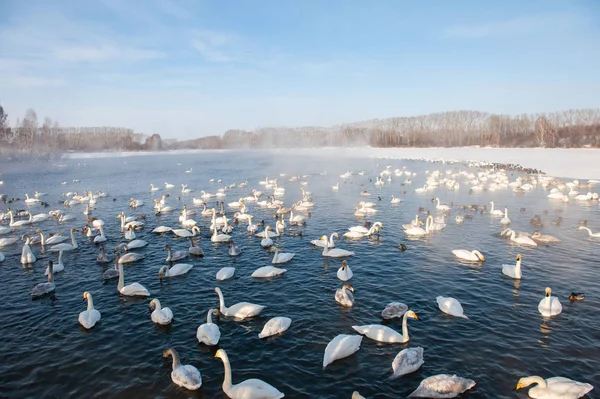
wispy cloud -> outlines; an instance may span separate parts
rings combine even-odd
[[[102,44],[94,46],[88,45],[81,45],[67,46],[53,49],[52,54],[56,59],[71,62],[104,62],[112,60],[125,61],[133,61],[150,60],[164,57],[167,55],[162,52],[153,50],[147,50],[122,46]]]
[[[451,26],[443,30],[442,35],[447,38],[478,39],[492,37],[518,36],[526,34],[548,31],[549,30],[555,32],[569,29],[580,26],[588,21],[588,18],[581,14],[575,12],[549,13],[536,14],[519,16],[513,18],[481,23]]]
[[[200,53],[204,59],[210,62],[224,63],[236,61],[236,58],[231,54],[227,54],[227,50],[232,51],[231,47],[235,39],[232,35],[221,32],[206,30],[194,31],[194,38],[191,42],[192,47]]]
[[[20,75],[12,78],[10,83],[14,86],[22,88],[52,88],[66,86],[67,82],[63,79],[57,78],[50,78],[39,76],[34,76]]]

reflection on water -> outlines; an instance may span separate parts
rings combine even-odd
[[[64,254],[65,271],[55,275],[56,297],[32,301],[29,296],[32,286],[45,280],[44,269],[58,254],[46,253],[32,266],[20,267],[20,244],[0,249],[7,259],[0,264],[0,302],[4,304],[0,332],[4,343],[0,350],[0,396],[18,397],[88,397],[93,386],[95,397],[189,397],[222,398],[223,365],[211,359],[216,349],[197,344],[196,327],[205,322],[208,309],[219,306],[214,287],[220,286],[228,304],[245,301],[268,306],[258,318],[239,322],[227,317],[213,318],[222,333],[219,347],[225,349],[232,360],[234,382],[249,378],[262,378],[292,398],[345,398],[358,389],[365,397],[390,398],[407,397],[427,375],[453,373],[476,380],[478,386],[463,397],[511,398],[518,377],[533,374],[549,376],[559,375],[589,382],[600,381],[600,362],[596,353],[585,350],[600,338],[600,282],[596,265],[599,244],[575,229],[583,219],[594,231],[600,229],[600,207],[595,203],[558,203],[547,200],[540,184],[531,192],[516,194],[511,191],[468,191],[468,181],[457,191],[442,187],[420,195],[413,190],[424,185],[426,169],[461,170],[462,166],[388,160],[384,164],[416,173],[410,186],[395,176],[381,188],[373,185],[382,168],[376,159],[329,159],[258,152],[204,153],[63,161],[67,167],[13,168],[4,177],[3,192],[12,197],[43,190],[51,207],[31,207],[34,214],[59,208],[77,219],[60,224],[50,221],[18,229],[6,237],[34,234],[35,229],[66,234],[71,226],[82,228],[86,223],[81,204],[68,209],[59,204],[65,191],[101,190],[109,195],[99,199],[91,215],[105,221],[107,255],[124,239],[116,215],[145,216],[146,227],[135,234],[150,243],[139,251],[146,259],[125,266],[125,282],[139,282],[174,311],[174,322],[166,328],[152,324],[148,299],[121,298],[116,291],[117,280],[103,282],[102,272],[113,265],[95,263],[99,248],[81,233],[75,233],[80,249]],[[192,215],[202,230],[199,243],[206,257],[185,260],[195,265],[187,276],[160,282],[157,270],[165,264],[164,244],[170,243],[174,251],[189,249],[189,240],[168,234],[154,235],[150,231],[159,225],[178,226],[178,211],[155,216],[150,205],[165,193],[170,207],[194,209],[192,199],[205,191],[214,194],[223,185],[248,181],[248,188],[229,187],[225,203],[250,195],[252,188],[272,192],[257,183],[267,177],[278,177],[286,207],[301,198],[300,186],[313,193],[315,205],[304,227],[296,227],[275,240],[275,245],[296,254],[283,276],[271,279],[252,279],[249,274],[261,266],[271,265],[272,254],[262,249],[257,238],[248,236],[245,222],[240,222],[231,235],[244,249],[238,257],[228,256],[227,246],[210,243],[210,216]],[[324,346],[339,333],[353,334],[352,325],[382,323],[381,310],[391,301],[405,302],[422,320],[408,325],[411,341],[406,345],[380,344],[365,337],[357,354],[321,369]],[[485,205],[492,199],[499,207],[508,206],[512,229],[531,233],[535,229],[563,240],[559,243],[532,248],[520,247],[499,236],[500,220],[470,209],[452,209],[445,229],[422,238],[406,237],[399,226],[412,221],[421,207],[436,215],[434,196],[444,204]],[[347,260],[354,274],[355,304],[350,308],[339,307],[333,296],[341,284],[336,275],[341,259],[324,259],[309,241],[336,231],[341,234],[349,227],[382,220],[381,236],[359,240],[337,240],[335,245],[357,253]],[[176,347],[184,361],[201,369],[204,384],[199,392],[185,392],[170,383],[170,363],[162,359],[163,348]],[[402,347],[424,346],[425,364],[415,373],[389,381],[391,363]],[[586,299],[565,306],[562,314],[545,321],[536,309],[547,285],[565,302],[570,292],[585,292]],[[90,291],[103,320],[91,331],[81,331],[76,318],[85,307],[80,298],[84,290]],[[287,333],[261,341],[256,336],[269,318],[284,315],[294,320]],[[469,321],[442,315],[434,299],[440,294],[461,300]],[[512,264],[518,252],[524,255],[523,280],[506,281],[501,264]],[[483,263],[461,262],[452,255],[452,249],[479,249],[487,258]],[[274,225],[273,210],[247,204],[256,221]],[[377,204],[377,216],[354,217],[354,207],[362,200]],[[224,266],[237,267],[233,279],[216,282],[215,273]],[[128,205],[131,196],[146,203],[133,210]],[[365,170],[364,176],[338,177],[347,171]],[[401,320],[390,320],[384,324],[401,332]],[[309,175],[295,182],[287,180],[297,173]],[[404,200],[396,206],[390,203],[391,194]],[[456,224],[456,213],[471,216]],[[531,226],[533,215],[539,215],[540,226]],[[181,194],[182,182],[194,191]],[[165,190],[164,181],[175,184],[175,189]],[[39,244],[32,246],[35,255],[42,254]],[[162,188],[150,193],[150,182]],[[364,189],[372,193],[369,198],[359,195]],[[22,202],[13,204],[14,209],[26,208]],[[216,198],[208,200],[209,207],[216,206]],[[520,174],[508,173],[512,181]],[[340,182],[338,192],[330,187]]]

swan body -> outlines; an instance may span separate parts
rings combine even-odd
[[[521,245],[533,246],[537,246],[537,244],[534,240],[529,237],[523,236],[516,236],[516,232],[513,230],[508,230],[506,235],[510,234],[510,237],[509,235],[511,241]]]
[[[331,257],[344,257],[351,256],[355,255],[355,253],[351,251],[346,250],[337,248],[331,249],[329,249],[328,243],[329,242],[325,241],[325,245],[323,249],[322,256]],[[339,235],[336,233],[334,233],[336,238],[339,238]]]
[[[504,212],[502,210],[496,209],[494,207],[494,202],[492,201],[490,201],[491,208],[489,214],[490,212],[490,216],[492,216],[499,217],[504,216]]]
[[[559,242],[561,241],[557,238],[553,236],[549,235],[543,235],[539,232],[535,231],[531,236],[532,239],[537,242],[546,243],[554,243]]]
[[[290,326],[292,322],[291,318],[285,317],[274,317],[267,321],[262,330],[258,335],[259,338],[264,338],[285,332]]]
[[[437,201],[436,209],[439,211],[449,211],[450,209],[450,207],[444,204],[440,204],[440,202],[439,198],[435,198],[436,203]]]
[[[521,266],[521,256],[522,255],[518,254],[516,260],[516,265],[502,264],[502,273],[507,276],[516,279],[521,279],[522,277]]]
[[[348,265],[346,260],[342,261],[342,266],[338,269],[337,274],[338,279],[339,279],[344,282],[349,280],[353,277],[353,273]]]
[[[108,280],[119,277],[119,268],[118,268],[120,256],[119,257],[118,253],[115,259],[114,267],[112,268],[107,269],[103,274],[103,278],[104,280]]]
[[[423,355],[424,349],[421,347],[415,347],[413,348],[408,348],[404,349],[397,354],[392,363],[393,374],[392,378],[397,378],[402,376],[413,372],[417,370],[424,364]]]
[[[409,341],[408,329],[407,324],[407,319],[410,317],[419,320],[417,314],[410,310],[404,314],[402,324],[402,334],[401,334],[389,327],[383,325],[371,324],[373,325],[353,326],[351,327],[359,333],[379,342],[392,343],[405,343]]]
[[[240,255],[241,251],[241,249],[237,246],[234,243],[232,239],[229,243],[228,254],[231,256],[236,256]]]
[[[325,350],[323,360],[323,368],[335,361],[351,355],[360,349],[360,345],[363,337],[355,334],[351,335],[345,334],[339,334],[328,343]]]
[[[295,253],[281,253],[279,252],[279,248],[273,247],[272,246],[270,252],[275,252],[275,254],[273,258],[271,263],[274,264],[279,264],[286,263],[292,260],[295,255]]]
[[[166,266],[161,267],[159,271],[159,278],[168,277],[174,277],[183,275],[189,272],[193,268],[192,264],[179,263],[174,265],[170,268]]]
[[[600,232],[594,233],[588,228],[584,226],[579,226],[577,229],[578,231],[583,230],[587,230],[590,237],[596,238],[600,238]]]
[[[286,272],[288,270],[286,269],[280,268],[272,266],[264,266],[255,270],[251,275],[251,277],[258,278],[265,278],[274,277],[282,274]]]
[[[119,263],[119,280],[117,288],[120,293],[125,296],[136,296],[147,297],[150,295],[148,291],[145,287],[138,283],[133,283],[128,285],[124,285],[124,276],[122,263]]]
[[[511,222],[508,216],[508,212],[506,206],[504,212],[504,216],[500,221],[500,223],[503,225],[507,225],[511,223]]]
[[[102,226],[99,227],[100,234],[95,237],[94,238],[93,242],[95,243],[99,243],[107,241],[107,239],[104,234]]]
[[[327,236],[324,235],[317,240],[311,240],[311,244],[318,247],[325,247],[326,243],[328,245],[329,249],[335,248],[335,243],[333,239],[336,235],[336,233],[332,233],[330,236],[329,240],[327,240]]]
[[[539,303],[538,307],[538,311],[545,317],[550,317],[558,315],[562,312],[562,306],[557,296],[551,296],[551,290],[548,286],[545,291],[545,296]]]
[[[78,248],[78,245],[74,237],[74,232],[78,230],[74,228],[70,229],[71,244],[63,243],[58,244],[51,247],[48,249],[52,252],[66,251],[70,251],[74,250]]]
[[[57,273],[63,271],[64,271],[64,265],[62,261],[62,256],[63,252],[61,251],[59,252],[58,263],[53,264],[53,273]],[[49,265],[45,270],[45,275],[48,276],[50,271]]]
[[[56,287],[53,281],[53,262],[49,260],[49,268],[48,281],[46,282],[37,284],[32,290],[31,295],[33,299],[38,298],[50,293],[54,292]]]
[[[425,225],[425,229],[422,228],[417,226],[412,226],[406,229],[405,230],[405,234],[409,235],[410,236],[423,236],[429,234],[430,230],[430,226],[433,222],[433,218],[430,216],[428,216]]]
[[[184,229],[171,229],[172,232],[179,237],[183,237],[186,238],[190,237],[194,237],[196,234],[201,232],[200,228],[198,226],[194,226],[190,229],[192,230]]]
[[[362,233],[363,235],[368,233],[370,229],[364,226],[353,226],[348,229],[350,233],[351,232]],[[383,227],[383,224],[380,222],[376,222],[374,223],[373,223],[372,227],[375,226]],[[330,249],[334,247],[330,245]]]
[[[162,325],[166,325],[170,324],[173,318],[173,314],[170,308],[166,307],[161,307],[161,304],[157,297],[150,302],[149,306],[152,310],[153,306],[155,309],[151,314],[151,318],[154,323]]]
[[[152,233],[164,233],[169,232],[173,230],[171,227],[165,226],[159,226],[152,230]],[[184,228],[183,230],[185,230]]]
[[[33,253],[30,247],[30,240],[28,236],[26,240],[26,241],[22,248],[22,252],[20,261],[22,265],[35,263],[37,259],[36,257]]]
[[[352,307],[354,302],[354,294],[353,296],[354,288],[349,285],[343,285],[342,288],[336,290],[335,294],[335,298],[336,302],[345,307]]]
[[[225,394],[232,399],[274,399],[283,398],[285,395],[274,387],[267,383],[259,379],[248,379],[236,384],[232,384],[231,368],[227,353],[222,349],[218,349],[215,355],[215,358],[220,358],[223,363],[225,372],[222,388]]]
[[[226,280],[234,276],[235,271],[235,267],[223,267],[217,272],[216,276],[216,280],[221,281]]]
[[[8,246],[14,244],[18,241],[18,239],[17,237],[13,237],[11,238],[1,238],[0,241],[0,247]]]
[[[0,226],[0,235],[6,234],[10,233],[13,229],[10,227],[4,226]]]
[[[470,389],[476,385],[475,381],[454,375],[442,374],[438,374],[424,379],[416,390],[411,393],[408,397],[442,398],[453,398]]]
[[[225,306],[223,295],[219,287],[215,287],[215,292],[219,295],[220,307],[219,311],[224,315],[229,317],[233,317],[242,320],[251,317],[259,315],[265,306],[254,304],[247,302],[240,302],[233,305],[229,307]]]
[[[200,388],[202,384],[201,372],[195,367],[191,365],[181,365],[179,356],[176,350],[171,348],[164,351],[163,353],[163,357],[167,357],[172,356],[172,367],[171,378],[174,383],[189,390],[196,390]]]
[[[455,250],[452,250],[452,253],[457,257],[464,260],[477,262],[480,261],[485,261],[485,258],[481,252],[477,250],[473,250],[471,251],[463,249],[459,249]]]
[[[212,314],[217,311],[214,309],[210,309],[207,314],[207,322],[201,325],[197,328],[196,337],[199,342],[209,346],[217,345],[220,339],[220,331],[218,326],[212,322]]]
[[[137,249],[137,248],[141,248],[147,245],[148,243],[147,241],[139,239],[135,239],[126,244],[128,250]]]
[[[464,313],[461,303],[457,300],[455,298],[449,297],[438,296],[436,299],[439,309],[443,312],[450,315],[463,318],[468,319],[468,318]]]
[[[211,242],[217,243],[221,243],[228,242],[231,240],[231,236],[227,234],[219,234],[216,228],[213,230],[213,234],[211,237]]]
[[[390,302],[384,309],[381,314],[384,319],[389,319],[401,317],[408,311],[408,307],[406,304],[399,302]]]
[[[92,296],[89,292],[83,292],[83,299],[86,300],[87,298],[87,310],[83,311],[79,314],[78,321],[84,328],[89,329],[93,328],[97,322],[101,320],[101,315],[99,311],[94,308]]]
[[[166,248],[168,252],[168,257],[164,260],[167,262],[174,262],[185,258],[190,254],[186,251],[177,251],[173,252],[172,253],[170,244],[166,244],[165,247]]]
[[[124,236],[124,238],[129,241],[134,240],[136,237],[136,235],[134,231],[132,226],[131,226],[125,231]]]
[[[136,253],[126,253],[120,257],[119,260],[119,264],[131,263],[139,260],[144,259],[144,255]]]
[[[532,384],[536,384],[538,385],[528,390],[529,397],[539,399],[576,399],[585,395],[594,388],[591,384],[580,382],[563,377],[553,377],[545,379],[538,376],[532,376],[528,377],[524,377],[519,380],[516,387],[516,390],[530,386]]]
[[[58,244],[68,240],[69,237],[61,235],[54,235],[47,238],[45,238],[45,237],[41,231],[39,232],[41,240],[41,242],[40,240],[42,246],[49,245]]]

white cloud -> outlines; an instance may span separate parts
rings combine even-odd
[[[103,44],[98,46],[86,45],[65,46],[53,49],[51,54],[58,60],[73,62],[105,62],[110,60],[131,61],[135,61],[150,60],[165,57],[165,54],[159,51],[130,48],[112,45]]]
[[[49,78],[41,76],[32,76],[22,75],[12,77],[8,83],[14,86],[24,88],[46,88],[61,87],[66,85],[68,83],[64,80],[59,78]]]

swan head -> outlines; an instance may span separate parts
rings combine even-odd
[[[333,235],[335,238],[339,238],[339,234],[336,232],[337,233],[333,233]]]
[[[149,308],[151,309],[157,305],[157,300],[158,302],[157,298],[153,299],[149,304]],[[163,355],[164,357],[164,354]]]
[[[584,229],[584,226],[580,226],[576,229],[579,231]]]
[[[170,244],[166,244],[165,247],[165,249],[170,249],[171,247],[171,245]]]
[[[168,267],[166,266],[162,266],[159,271],[159,279],[163,280],[162,279],[164,274],[165,276],[168,270]],[[154,303],[154,299],[151,303],[151,306],[153,301]]]
[[[220,288],[219,287],[215,287],[214,291],[219,294],[222,293]]]
[[[518,254],[516,259],[517,261],[521,261],[522,257],[521,254]]]
[[[83,301],[87,300],[88,297],[91,297],[91,294],[87,291],[86,290],[83,294],[83,298],[82,302]]]
[[[546,287],[545,291],[545,295],[546,297],[550,297],[551,295],[551,289],[550,287]]]
[[[516,387],[517,390],[523,388],[527,387],[536,382],[530,377],[524,377],[520,379],[517,384]]]
[[[477,250],[474,250],[473,252],[482,262],[485,261],[485,258],[483,254],[481,254],[481,252]]]
[[[353,292],[355,292],[355,291],[352,285],[348,284],[344,284],[344,288]]]
[[[418,320],[420,320],[418,316],[414,311],[410,310],[406,312],[407,316],[407,317],[412,318]]]
[[[222,359],[222,360],[227,358],[227,356],[224,350],[222,349],[218,349],[220,350],[217,350],[214,356],[214,358],[218,358]]]
[[[343,260],[342,264],[341,268],[342,266],[342,270],[345,270],[347,267],[347,261],[345,260]]]

